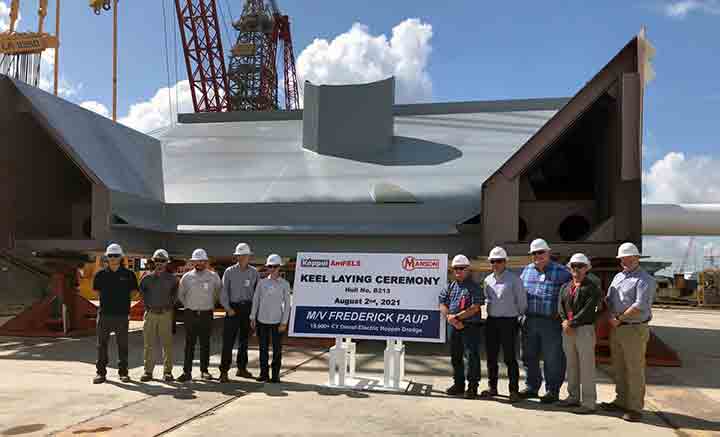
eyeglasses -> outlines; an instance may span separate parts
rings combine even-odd
[[[266,267],[270,269],[275,269],[281,267],[278,265],[270,265]]]
[[[121,258],[121,255],[117,254],[108,254],[107,257],[110,258]]]
[[[489,263],[494,264],[498,264],[505,263],[505,260],[501,259],[493,259],[489,261],[491,262]]]
[[[571,269],[576,270],[580,270],[587,267],[587,265],[583,264],[571,264],[570,267]]]
[[[168,260],[166,259],[154,259],[153,261],[156,263],[160,264],[167,263],[168,263]]]
[[[467,267],[453,267],[453,270],[456,271],[463,271],[467,269]]]
[[[532,253],[533,256],[538,256],[543,255],[547,253],[548,252],[544,250],[540,250]]]

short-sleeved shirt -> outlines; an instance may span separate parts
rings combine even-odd
[[[623,321],[627,323],[642,323],[650,321],[652,317],[652,303],[654,302],[656,293],[656,282],[653,277],[640,267],[631,272],[619,272],[614,278],[609,288],[607,298],[609,309],[612,315],[619,316],[632,306],[640,310],[639,314],[632,317],[623,317]]]
[[[487,304],[487,314],[491,317],[516,317],[524,314],[527,308],[527,294],[524,289],[522,282],[518,276],[508,270],[504,270],[498,278],[493,272],[487,276],[484,281],[484,292]]]
[[[163,271],[145,275],[140,282],[140,291],[143,296],[144,305],[149,309],[172,309],[175,301],[178,285],[178,281],[175,275],[171,273]]]
[[[222,281],[217,273],[206,269],[202,271],[194,269],[183,275],[179,283],[178,298],[185,308],[194,311],[204,311],[213,310],[222,288]]]
[[[93,283],[93,289],[98,291],[100,302],[99,312],[103,315],[123,316],[127,316],[130,310],[131,296],[131,292],[138,289],[137,278],[133,272],[121,266],[117,271],[113,271],[109,268],[103,269],[96,273]]]
[[[439,296],[439,304],[447,305],[450,313],[455,314],[467,309],[472,305],[483,305],[485,301],[483,293],[479,285],[470,279],[467,279],[460,283],[456,281],[451,282],[448,287],[443,290]],[[463,320],[465,322],[476,323],[481,321],[482,317],[480,311],[476,314]]]
[[[559,294],[561,286],[571,280],[572,276],[565,266],[559,264],[551,261],[541,273],[532,262],[522,270],[521,277],[527,296],[528,306],[527,315],[534,315],[555,318],[558,314],[558,304]]]

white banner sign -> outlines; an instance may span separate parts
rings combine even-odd
[[[302,337],[346,337],[372,339],[396,339],[410,341],[445,342],[445,322],[440,316],[438,305],[438,296],[443,288],[447,286],[447,254],[368,254],[346,253],[298,253],[295,274],[293,304],[290,325],[290,335]]]

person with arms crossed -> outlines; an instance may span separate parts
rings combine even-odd
[[[518,276],[506,269],[507,259],[507,252],[502,247],[496,247],[491,250],[488,258],[493,272],[484,279],[484,289],[487,306],[486,339],[486,347],[489,388],[481,393],[481,398],[490,398],[498,395],[497,387],[499,370],[498,363],[498,355],[502,346],[504,361],[508,370],[509,384],[509,399],[512,404],[520,400],[519,391],[519,368],[516,356],[516,345],[519,329],[519,317],[523,315],[527,308],[527,297],[522,282]]]
[[[620,261],[623,270],[615,276],[610,286],[606,297],[611,319],[610,341],[611,357],[616,387],[616,397],[614,401],[601,404],[604,409],[624,411],[623,419],[632,422],[641,421],[646,388],[645,383],[646,351],[649,338],[649,323],[652,318],[652,307],[656,294],[656,280],[639,266],[640,252],[634,244],[626,242],[619,247],[617,257]]]
[[[454,396],[464,395],[469,399],[475,399],[478,395],[478,387],[480,379],[480,358],[479,349],[481,330],[481,307],[484,303],[484,298],[481,288],[471,279],[470,262],[466,256],[458,254],[454,257],[451,263],[455,278],[439,295],[439,307],[442,317],[446,318],[448,326],[448,335],[453,373],[454,384],[446,390],[447,395]],[[469,383],[465,392],[465,382],[466,378]]]
[[[97,357],[96,368],[97,374],[92,383],[97,384],[104,383],[106,379],[106,367],[108,363],[108,346],[110,334],[114,331],[118,350],[118,374],[122,382],[130,382],[128,371],[128,334],[131,294],[138,289],[137,279],[134,273],[122,266],[123,250],[120,245],[113,243],[106,247],[105,257],[108,261],[108,266],[102,270],[98,271],[93,280],[93,289],[99,296],[100,302],[97,319]]]
[[[222,285],[220,278],[216,272],[208,270],[208,257],[205,249],[197,249],[192,253],[191,260],[194,265],[194,269],[184,274],[180,281],[178,294],[178,298],[184,307],[184,314],[186,337],[183,373],[177,380],[181,382],[192,381],[192,369],[195,345],[199,339],[200,347],[200,365],[202,378],[206,380],[212,380],[212,376],[209,372],[210,338],[212,327],[213,313]]]

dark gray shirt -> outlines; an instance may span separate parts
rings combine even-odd
[[[140,283],[139,289],[142,294],[144,305],[149,309],[172,309],[175,302],[178,286],[178,280],[174,274],[167,272],[159,272],[145,275],[142,279]]]
[[[223,307],[227,310],[231,309],[230,303],[238,303],[242,302],[251,303],[253,298],[259,277],[257,270],[252,266],[248,266],[243,270],[237,263],[225,270],[222,280],[223,284],[223,289],[221,293],[220,300]]]
[[[622,314],[630,307],[635,307],[641,312],[633,317],[623,318],[626,323],[638,323],[651,321],[652,313],[651,307],[655,299],[656,291],[656,280],[639,266],[637,269],[631,272],[619,272],[614,278],[609,288],[607,296],[607,300],[609,308],[611,314],[616,317]]]

